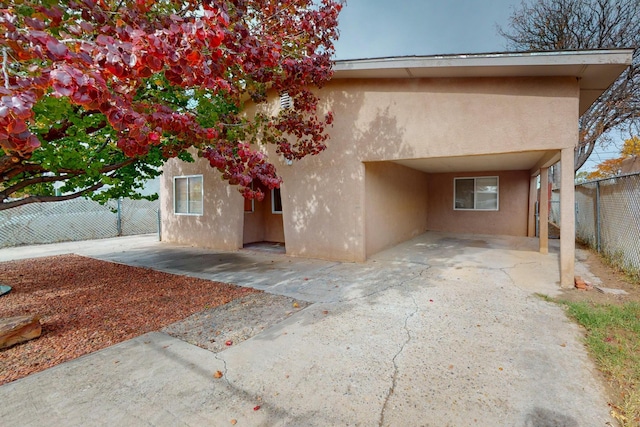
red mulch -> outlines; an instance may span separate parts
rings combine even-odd
[[[0,385],[12,381],[86,354],[163,327],[203,310],[225,304],[235,299],[258,291],[226,284],[92,259],[75,255],[58,256],[0,263],[0,282],[13,288],[10,293],[0,298],[0,318],[32,314],[41,316],[42,337],[0,351]]]

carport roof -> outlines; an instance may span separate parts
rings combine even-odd
[[[372,78],[458,78],[483,77],[577,77],[580,87],[580,114],[584,113],[593,102],[607,89],[632,61],[633,49],[611,49],[603,50],[552,51],[548,52],[520,52],[450,55],[424,56],[412,56],[343,60],[336,60],[333,79]]]

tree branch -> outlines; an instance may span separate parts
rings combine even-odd
[[[0,204],[0,211],[9,209],[28,204],[34,203],[49,202],[53,202],[69,200],[77,198],[82,196],[87,193],[95,191],[99,189],[105,185],[104,183],[98,183],[83,190],[71,194],[60,196],[30,196],[22,199],[9,202],[4,202]]]
[[[56,173],[63,173],[66,175],[48,176],[41,176],[25,179],[14,185],[0,191],[0,200],[6,200],[10,195],[31,185],[42,183],[64,181],[74,177],[86,174],[85,170],[60,169]],[[97,172],[104,174],[114,171],[133,163],[137,161],[137,159],[127,159],[125,161],[103,167]],[[39,173],[48,172],[39,165],[30,165],[39,168]]]
[[[7,46],[3,47],[3,63],[2,68],[4,80],[4,85],[6,89],[10,88],[9,76],[8,71],[8,57]]]

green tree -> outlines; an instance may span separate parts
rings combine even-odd
[[[508,28],[498,28],[499,33],[507,39],[509,48],[514,50],[537,51],[614,48],[637,48],[640,44],[640,2],[636,0],[528,0],[522,2],[511,14]],[[600,97],[579,119],[579,139],[576,143],[574,168],[578,169],[586,162],[597,144],[610,142],[609,133],[617,129],[628,128],[638,129],[640,118],[640,50],[636,50],[632,64]]]

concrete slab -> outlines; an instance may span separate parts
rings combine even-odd
[[[611,421],[603,388],[583,346],[578,327],[567,320],[561,308],[541,300],[534,293],[558,293],[558,254],[541,255],[531,248],[532,240],[428,233],[378,254],[362,265],[290,258],[281,255],[250,252],[223,253],[156,243],[148,238],[130,239],[128,248],[122,241],[77,245],[74,252],[104,259],[241,284],[315,303],[246,341],[216,354],[190,345],[161,333],[149,334],[0,387],[0,415],[3,425],[228,425],[233,418],[240,425],[325,425],[526,426],[598,426]],[[225,373],[220,381],[212,377],[216,369]],[[6,250],[0,250],[0,260],[7,257]]]

